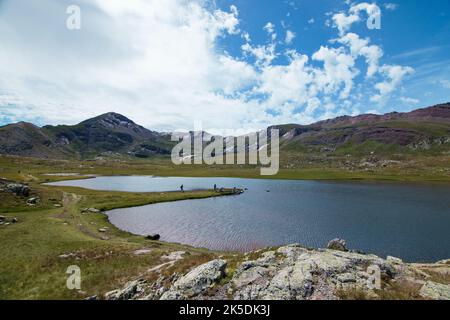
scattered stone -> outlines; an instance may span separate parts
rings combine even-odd
[[[38,197],[33,197],[28,199],[27,199],[26,203],[29,205],[35,205],[39,203],[40,202],[40,198]]]
[[[446,285],[429,281],[427,281],[423,287],[421,289],[419,293],[422,297],[435,300],[450,300],[450,285]]]
[[[162,237],[158,234],[150,234],[152,235],[147,235],[145,238],[148,240],[157,241]]]
[[[88,301],[93,301],[98,300],[98,296],[97,295],[93,295],[95,296],[91,296],[84,299]]]
[[[54,207],[59,208],[63,207],[62,206],[61,204],[54,204]]]
[[[12,218],[11,221],[11,223],[16,224],[14,223],[18,223],[18,219],[16,218]]]
[[[104,233],[105,233],[109,230],[108,229],[107,227],[102,227],[104,228],[99,228],[98,231]]]
[[[100,213],[101,211],[95,208],[89,208],[85,211],[87,211],[91,213]]]
[[[174,251],[176,252],[171,252],[170,254],[162,256],[161,259],[172,261],[176,261],[181,260],[186,253],[185,251]]]
[[[2,222],[6,220],[6,217],[5,216],[1,216],[0,214],[0,222]]]
[[[136,250],[132,253],[135,255],[143,255],[151,253],[153,250],[151,249],[144,248]]]
[[[68,253],[64,254],[57,256],[62,259],[72,258],[76,257],[76,254],[74,253]]]
[[[334,239],[330,241],[327,246],[327,249],[345,252],[349,250],[346,247],[346,241],[342,239]]]
[[[141,279],[140,280],[136,280],[128,283],[127,284],[124,289],[111,291],[105,294],[105,299],[108,300],[129,300],[133,299],[137,295],[143,292],[144,290],[143,286],[146,282],[145,280]]]

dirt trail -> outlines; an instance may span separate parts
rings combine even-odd
[[[62,202],[63,206],[63,212],[55,217],[60,219],[67,220],[80,230],[84,234],[97,239],[103,238],[97,234],[84,225],[82,220],[80,216],[76,214],[76,205],[82,198],[82,196],[72,193],[63,192]]]

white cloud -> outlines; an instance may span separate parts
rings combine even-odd
[[[358,74],[358,70],[354,69],[355,63],[354,57],[344,52],[343,48],[330,48],[322,46],[318,51],[313,54],[312,59],[319,61],[323,61],[324,65],[323,70],[316,71],[316,82],[320,88],[324,88],[324,92],[328,94],[333,94],[339,91],[343,86],[343,89],[340,94],[340,99],[347,99],[353,87],[353,80]]]
[[[444,88],[449,89],[450,89],[450,80],[441,80],[440,83]]]
[[[342,36],[349,31],[353,24],[362,21],[361,12],[365,12],[367,15],[369,20],[373,20],[377,18],[381,13],[380,8],[374,3],[361,2],[363,3],[355,4],[351,5],[347,13],[342,12],[332,15],[332,19],[334,24],[334,27],[338,29],[340,36]],[[350,2],[346,3],[350,5]]]
[[[253,46],[248,43],[247,43],[242,46],[242,48],[243,52],[248,55],[253,55],[256,59],[256,65],[260,67],[265,66],[269,66],[276,57],[277,56],[276,49],[276,45],[273,43],[266,45],[261,45],[253,47]]]
[[[333,15],[332,19],[334,23],[335,27],[337,27],[341,36],[345,34],[350,28],[353,23],[360,21],[360,17],[359,16],[355,14],[347,15],[344,13],[338,13]]]
[[[410,67],[406,67],[395,65],[385,65],[380,68],[380,72],[386,77],[385,81],[377,83],[375,87],[379,92],[379,93],[371,97],[371,101],[376,102],[382,102],[400,85],[403,80],[405,76],[412,74],[415,70]]]
[[[418,99],[407,97],[400,97],[400,99],[403,103],[408,104],[418,104],[420,101]]]
[[[385,9],[392,11],[396,10],[399,6],[398,4],[394,3],[385,3],[384,5]]]
[[[314,18],[310,18],[308,21],[308,24],[314,24],[315,20]]]
[[[378,102],[393,92],[413,69],[399,66],[380,66],[383,53],[382,49],[353,33],[347,33],[353,23],[359,20],[359,11],[343,13],[342,19],[334,15],[335,27],[339,29],[340,37],[331,43],[322,46],[310,57],[295,50],[279,51],[274,23],[264,25],[269,40],[262,43],[253,42],[250,34],[241,29],[238,7],[232,6],[226,11],[204,6],[204,0],[187,1],[183,0],[83,0],[82,30],[72,33],[61,26],[61,18],[54,12],[63,12],[70,0],[52,1],[42,0],[39,5],[31,2],[26,8],[14,1],[6,2],[0,12],[0,36],[2,43],[0,58],[0,114],[3,119],[40,120],[44,123],[74,123],[107,111],[119,112],[154,130],[168,130],[191,129],[195,121],[202,120],[204,128],[215,128],[219,134],[221,129],[257,130],[276,123],[310,123],[327,117],[358,113],[358,106],[352,102],[363,98],[361,91]],[[242,56],[228,54],[218,43],[225,37],[235,37],[244,43],[241,48]],[[358,84],[355,79],[361,72],[355,61],[361,57],[367,66],[366,77],[375,77],[374,82]],[[295,36],[294,30],[286,30],[285,44],[292,43]],[[42,36],[30,38],[29,34],[37,34]],[[14,23],[19,17],[23,23]],[[376,88],[371,87],[377,81]]]
[[[368,77],[372,77],[378,70],[379,61],[383,55],[383,50],[379,47],[375,45],[369,45],[370,41],[369,39],[361,39],[357,34],[353,33],[349,33],[337,40],[346,45],[350,48],[352,54],[355,58],[359,56],[365,57],[368,66],[367,75]]]
[[[294,39],[296,36],[296,35],[293,31],[289,30],[287,30],[285,40],[285,44],[289,45],[290,44],[291,44]]]

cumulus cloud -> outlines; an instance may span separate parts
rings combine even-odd
[[[219,133],[224,129],[254,131],[276,123],[307,123],[344,114],[357,114],[362,97],[361,90],[366,90],[372,101],[380,103],[390,95],[413,70],[408,67],[382,64],[383,50],[368,39],[351,32],[352,25],[360,20],[360,12],[371,13],[370,5],[352,6],[345,12],[333,14],[334,27],[339,30],[339,38],[321,46],[310,56],[293,49],[279,49],[280,43],[291,44],[296,35],[293,30],[287,30],[285,39],[278,41],[274,23],[270,22],[263,26],[268,41],[256,42],[241,26],[239,9],[235,6],[220,10],[206,5],[204,1],[164,0],[82,0],[82,29],[76,32],[65,30],[64,15],[69,0],[32,2],[23,7],[23,0],[3,2],[0,12],[0,35],[2,42],[0,55],[0,121],[28,120],[43,123],[74,123],[110,110],[121,113],[150,128],[157,130],[190,130],[196,121],[202,121],[205,129]],[[219,43],[223,38],[234,37],[243,43],[240,54],[231,55]],[[372,82],[356,84],[356,79],[361,73],[367,78],[376,78]],[[361,71],[357,64],[359,58],[368,69]],[[25,14],[29,18],[16,21]]]
[[[378,46],[374,45],[370,45],[370,39],[361,39],[357,34],[353,33],[348,33],[340,38],[337,42],[347,45],[350,49],[352,56],[356,58],[356,57],[361,56],[365,58],[368,66],[367,75],[368,77],[372,77],[378,70],[379,65],[379,61],[383,55],[383,50]]]
[[[381,102],[387,98],[402,82],[405,76],[412,74],[415,70],[410,67],[405,67],[397,65],[385,65],[380,68],[380,72],[385,76],[386,80],[382,82],[377,83],[375,86],[379,93],[371,97],[371,101],[376,102]]]

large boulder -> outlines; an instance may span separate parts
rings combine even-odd
[[[148,240],[156,241],[160,240],[161,236],[158,234],[150,234],[152,235],[147,235],[146,238]]]
[[[172,300],[189,299],[203,292],[212,287],[221,279],[225,276],[225,271],[227,264],[226,260],[221,260],[214,260],[199,266],[191,271],[187,274],[176,281],[169,290],[162,295],[161,300]]]
[[[13,183],[11,183],[6,185],[6,190],[15,194],[18,196],[21,196],[28,197],[30,193],[30,190],[28,186],[23,184]]]
[[[129,300],[133,299],[144,291],[143,286],[145,285],[146,281],[141,279],[140,280],[132,281],[126,284],[126,285],[123,289],[111,291],[105,294],[105,299],[108,300]]]
[[[327,248],[331,250],[341,251],[345,252],[349,250],[347,249],[346,245],[346,241],[342,239],[333,239],[328,243]]]
[[[438,300],[450,300],[450,285],[446,285],[430,281],[427,281],[423,286],[420,291],[420,295],[425,298],[429,299]]]

